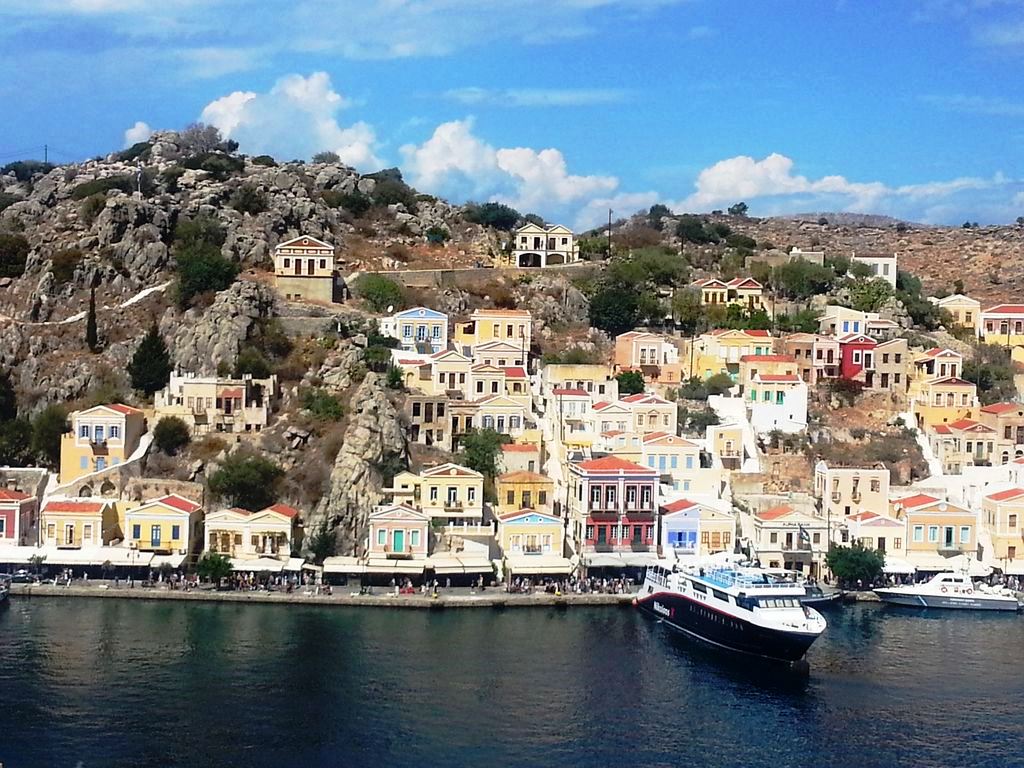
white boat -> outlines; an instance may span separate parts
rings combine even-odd
[[[825,619],[814,609],[801,603],[806,593],[803,585],[775,579],[760,570],[729,563],[718,563],[707,566],[647,567],[644,581],[636,598],[636,605],[681,632],[719,647],[742,653],[785,662],[799,661],[826,627]]]
[[[874,589],[875,593],[882,601],[896,605],[915,607],[969,610],[1005,611],[1018,611],[1022,608],[1019,600],[1010,590],[998,587],[991,587],[982,583],[974,583],[967,574],[943,572],[936,575],[926,582],[912,585],[903,585],[886,588]]]

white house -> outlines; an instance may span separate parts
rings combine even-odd
[[[897,254],[860,254],[854,253],[850,256],[852,261],[864,264],[871,268],[873,277],[887,281],[894,289],[896,286],[898,263]]]
[[[512,246],[512,256],[514,267],[544,267],[571,263],[579,260],[579,247],[571,230],[561,225],[546,227],[533,223],[528,223],[514,231]]]
[[[380,319],[379,326],[382,335],[398,339],[402,350],[424,352],[432,355],[448,348],[448,317],[444,313],[424,307],[415,307]]]
[[[807,385],[798,374],[763,374],[759,372],[754,374],[745,394],[746,403],[749,420],[755,432],[761,434],[777,430],[788,433],[799,432],[807,427],[808,390]]]

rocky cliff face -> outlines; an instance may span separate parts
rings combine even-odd
[[[383,477],[379,467],[397,458],[404,460],[408,457],[405,435],[396,410],[388,399],[382,377],[370,371],[357,389],[352,399],[353,412],[344,435],[343,445],[337,456],[331,473],[328,490],[306,523],[306,531],[317,531],[325,518],[337,537],[339,554],[355,554],[363,544],[368,528],[368,513],[382,498]]]
[[[173,310],[168,310],[161,323],[161,332],[169,340],[174,363],[180,370],[208,374],[214,374],[222,364],[232,366],[242,345],[260,320],[272,317],[275,295],[270,289],[260,284],[243,280],[235,283],[217,295],[213,304],[204,311],[190,308],[181,317]]]

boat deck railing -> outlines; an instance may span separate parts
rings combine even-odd
[[[714,568],[712,569],[705,569],[699,578],[715,586],[726,588],[734,587],[755,589],[792,589],[795,585],[791,582],[775,582],[768,580],[761,574],[754,575],[727,568]]]

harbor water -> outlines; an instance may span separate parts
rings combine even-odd
[[[1014,615],[927,612],[861,604],[828,612],[829,628],[808,655],[809,671],[801,674],[746,662],[697,645],[629,608],[412,611],[404,610],[16,597],[0,617],[0,762],[8,768],[122,766],[304,766],[595,766],[720,766],[1003,767],[1024,766],[1024,677],[1020,665],[1024,619]]]

